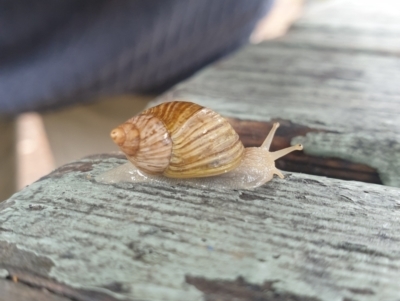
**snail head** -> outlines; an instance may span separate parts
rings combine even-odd
[[[129,156],[133,156],[139,148],[140,138],[140,134],[139,130],[135,126],[135,125],[127,121],[111,131],[110,135],[115,144],[117,144],[124,153]]]

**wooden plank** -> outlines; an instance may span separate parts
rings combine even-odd
[[[400,42],[398,38],[399,31],[391,32],[384,32],[377,30],[370,30],[366,31],[359,28],[344,28],[340,30],[329,27],[330,26],[318,27],[308,24],[300,24],[295,25],[284,39],[275,41],[287,47],[291,46],[318,49],[324,50],[329,49],[341,52],[346,51],[350,53],[356,53],[361,52],[379,55],[398,57],[400,56]]]
[[[400,32],[400,6],[398,0],[384,0],[378,3],[374,0],[365,0],[361,1],[355,0],[312,0],[307,1],[302,19],[297,22],[299,24],[305,24],[316,27],[329,27],[343,32],[348,29],[356,29],[366,31],[387,33]]]
[[[40,280],[45,277],[76,290],[100,291],[111,296],[138,300],[233,300],[234,296],[241,300],[272,300],[274,295],[278,300],[398,300],[400,296],[398,281],[400,277],[400,223],[400,189],[293,173],[287,174],[285,180],[277,179],[253,191],[234,191],[196,189],[186,185],[168,186],[153,186],[141,184],[102,184],[93,180],[97,175],[127,161],[120,156],[103,155],[68,164],[18,193],[0,205],[0,238],[4,249],[11,247],[0,259],[5,264],[22,262],[22,269],[41,270]],[[17,258],[27,258],[24,263]]]

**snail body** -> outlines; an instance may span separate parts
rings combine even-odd
[[[171,184],[185,183],[194,186],[206,188],[210,187],[232,189],[249,189],[257,187],[271,180],[275,174],[282,178],[283,174],[275,166],[275,160],[295,150],[302,150],[302,145],[296,145],[274,152],[269,152],[269,148],[276,130],[280,124],[275,123],[261,147],[244,148],[238,135],[227,121],[217,113],[209,109],[190,102],[176,101],[162,104],[146,110],[117,127],[111,133],[111,137],[124,153],[130,162],[107,172],[98,177],[98,181],[111,183],[120,182],[151,182]]]

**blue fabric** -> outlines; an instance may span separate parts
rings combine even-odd
[[[128,1],[90,0],[62,1],[50,0],[30,1],[0,0],[0,114],[10,115],[29,110],[40,110],[90,100],[99,95],[111,95],[121,93],[135,93],[158,92],[167,88],[190,75],[207,64],[231,52],[246,43],[256,23],[269,10],[272,0],[136,0]]]

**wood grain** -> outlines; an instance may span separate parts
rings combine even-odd
[[[43,263],[51,269],[43,276],[75,290],[101,291],[112,296],[136,300],[228,300],[237,292],[241,300],[342,300],[399,300],[400,257],[399,246],[400,189],[293,173],[286,175],[286,180],[277,179],[253,191],[202,190],[183,185],[170,187],[133,184],[105,185],[94,181],[95,176],[126,161],[119,156],[103,155],[76,162],[60,169],[15,195],[0,206],[0,241],[8,245],[13,244],[21,251],[43,259],[31,261],[40,269]],[[3,263],[12,260],[7,256],[2,259]]]

